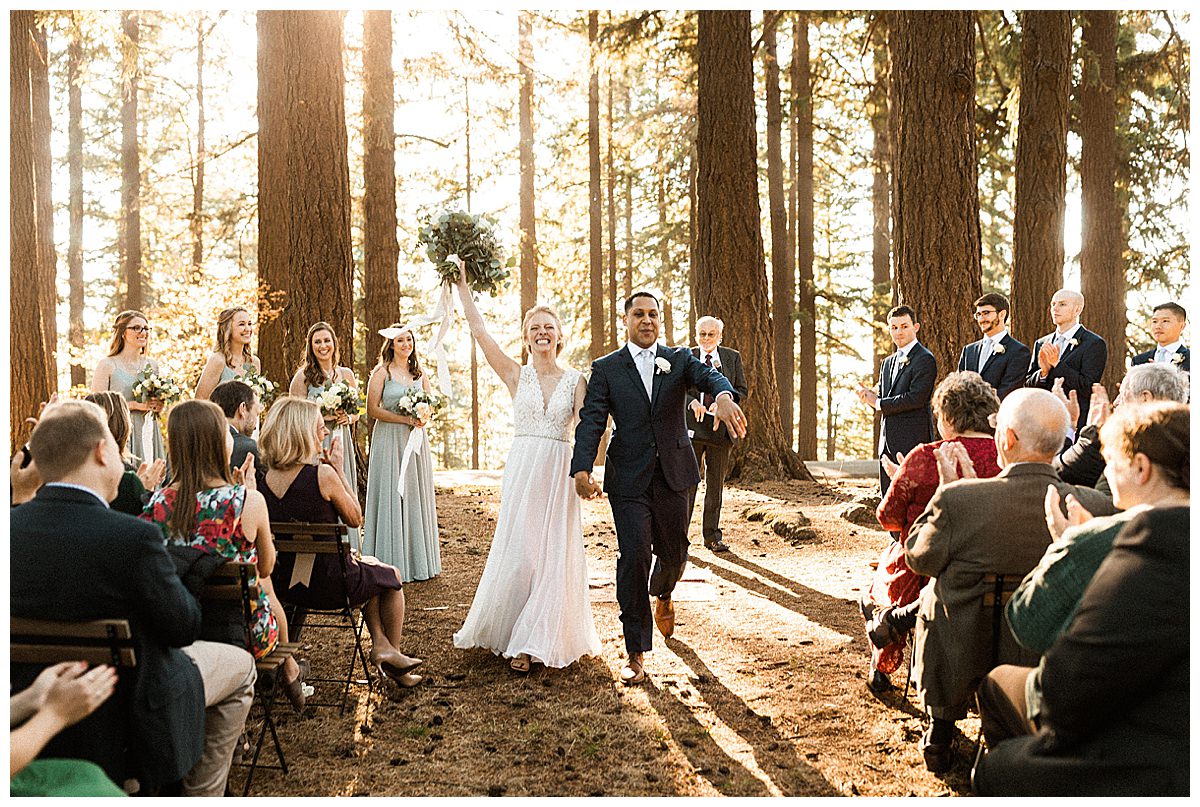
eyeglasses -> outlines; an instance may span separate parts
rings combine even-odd
[[[986,316],[990,316],[996,314],[997,312],[996,310],[988,309],[979,310],[974,313],[973,316],[976,319]]]
[[[146,325],[139,325],[135,326],[130,326],[126,328],[126,330],[140,333],[142,332],[149,333],[153,330],[152,326]]]

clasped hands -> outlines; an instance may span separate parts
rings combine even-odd
[[[860,381],[855,393],[861,402],[873,408],[877,405],[880,396],[872,389],[866,386]]]
[[[1049,339],[1041,345],[1038,354],[1038,363],[1040,371],[1042,377],[1045,377],[1059,362],[1061,354],[1059,348],[1053,344]]]

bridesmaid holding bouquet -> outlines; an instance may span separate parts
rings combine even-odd
[[[141,373],[159,373],[158,363],[146,356],[151,327],[146,316],[141,311],[127,310],[119,313],[113,324],[113,334],[107,356],[99,362],[93,374],[92,391],[97,392],[112,390],[120,393],[127,400],[131,419],[131,433],[127,449],[130,455],[150,463],[160,459],[166,459],[162,430],[157,415],[163,408],[163,400],[155,398],[139,401],[133,391]],[[153,421],[149,444],[144,443],[147,417]]]

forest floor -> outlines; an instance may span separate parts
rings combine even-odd
[[[405,651],[425,658],[423,684],[403,691],[389,681],[369,697],[365,686],[352,687],[347,710],[310,706],[302,716],[275,709],[290,772],[258,769],[251,795],[558,796],[833,796],[933,796],[969,793],[969,769],[978,719],[960,720],[952,771],[941,776],[926,772],[917,745],[923,724],[912,691],[903,700],[904,669],[893,676],[896,689],[877,697],[864,686],[869,657],[857,600],[868,584],[871,564],[890,538],[885,532],[845,521],[839,514],[857,496],[879,491],[874,480],[841,479],[822,484],[791,482],[727,488],[722,525],[731,552],[714,554],[701,546],[698,514],[692,525],[692,567],[677,595],[675,636],[667,641],[655,633],[655,650],[646,656],[648,681],[630,688],[615,682],[625,654],[612,589],[616,546],[607,499],[583,503],[595,622],[604,650],[561,671],[535,665],[529,676],[519,676],[491,652],[453,648],[451,636],[462,625],[486,559],[499,505],[499,487],[474,483],[437,488],[443,573],[433,580],[408,584]],[[348,631],[308,631],[302,637],[315,674],[344,665],[351,644]],[[245,775],[244,767],[231,776],[231,787],[240,794]],[[274,762],[268,739],[262,762]]]

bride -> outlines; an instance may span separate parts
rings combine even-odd
[[[599,655],[601,648],[591,614],[579,500],[569,473],[572,433],[587,386],[581,373],[556,363],[563,346],[561,324],[553,309],[538,304],[526,312],[522,326],[523,340],[530,352],[530,363],[522,366],[505,354],[488,332],[462,275],[457,286],[471,330],[487,361],[513,395],[515,433],[502,479],[500,512],[491,548],[472,606],[462,627],[453,637],[456,648],[485,648],[510,660],[512,670],[528,674],[533,660],[554,668],[565,667],[584,655]]]

